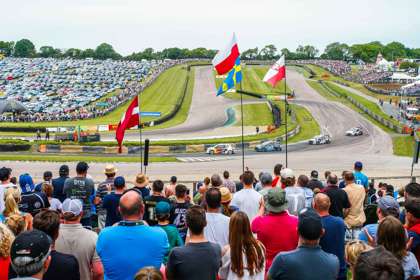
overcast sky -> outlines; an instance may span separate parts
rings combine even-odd
[[[385,43],[395,40],[400,41],[410,47],[420,47],[420,0],[353,0],[349,1],[339,0],[155,0],[1,0],[0,40],[15,40],[27,38],[34,42],[37,48],[43,45],[51,45],[61,48],[94,48],[102,42],[110,42],[117,51],[124,55],[149,47],[160,49],[177,46],[190,48],[201,47],[218,49],[224,46],[230,38],[232,32],[236,32],[241,50],[257,46],[261,47],[272,42],[279,49],[286,47],[293,50],[300,44],[311,44],[322,50],[330,42],[338,41],[351,44],[378,40]]]

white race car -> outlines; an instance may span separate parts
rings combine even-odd
[[[361,127],[354,127],[344,133],[346,134],[344,135],[349,136],[359,136],[363,135],[363,131]]]
[[[313,137],[315,138],[310,139],[308,143],[311,145],[317,145],[330,144],[331,142],[331,137],[327,134],[322,134],[320,135]]]

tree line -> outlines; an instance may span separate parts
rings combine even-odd
[[[378,41],[368,42],[370,43],[348,45],[344,43],[336,42],[327,45],[322,55],[317,48],[311,45],[299,45],[294,52],[284,47],[280,51],[272,44],[267,45],[260,49],[257,47],[245,50],[241,55],[242,59],[249,60],[271,60],[279,58],[281,54],[285,54],[288,60],[321,58],[326,59],[353,61],[361,60],[365,62],[374,62],[380,52],[386,60],[395,60],[399,58],[420,58],[420,48],[410,48],[399,42],[392,42],[385,45]],[[73,48],[63,50],[49,46],[41,46],[38,51],[29,39],[22,39],[16,42],[0,41],[0,53],[6,56],[23,57],[42,57],[65,58],[74,58],[81,59],[85,58],[108,59],[125,59],[129,60],[156,59],[182,59],[193,58],[210,59],[214,57],[217,51],[204,48],[198,48],[192,49],[172,47],[158,51],[151,48],[147,48],[142,51],[135,52],[127,56],[123,56],[115,51],[112,45],[106,43],[102,43],[94,49],[89,48],[84,50]]]

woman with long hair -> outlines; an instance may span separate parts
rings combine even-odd
[[[14,235],[13,234],[5,224],[0,223],[0,280],[5,280],[9,279],[8,276],[10,261],[10,249],[14,239]]]
[[[11,216],[18,215],[23,217],[27,226],[27,229],[30,230],[32,229],[32,223],[33,217],[28,213],[24,213],[19,210],[19,206],[18,206],[21,200],[21,190],[18,188],[7,188],[4,197],[5,204],[5,208],[2,214],[3,214],[4,219],[6,219]]]
[[[386,216],[380,223],[377,230],[377,244],[385,247],[385,249],[392,253],[396,258],[402,261],[403,266],[405,274],[405,279],[409,279],[412,277],[420,275],[419,266],[417,262],[416,258],[413,253],[407,250],[407,237],[406,232],[401,222],[396,218],[392,216]]]
[[[226,280],[264,280],[265,266],[265,247],[253,236],[248,217],[244,212],[239,211],[232,214],[229,225],[229,245],[226,246],[224,255],[222,259],[222,266],[219,272],[220,278]]]

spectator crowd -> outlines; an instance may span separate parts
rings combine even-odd
[[[30,174],[26,173],[15,178],[12,170],[6,167],[0,168],[0,279],[83,279],[190,280],[242,279],[262,280],[267,279],[326,280],[335,279],[376,280],[419,279],[420,241],[420,184],[413,182],[398,190],[384,182],[374,187],[365,173],[361,162],[356,162],[351,170],[344,171],[340,178],[328,170],[321,179],[317,170],[299,175],[277,163],[272,172],[260,172],[257,179],[248,168],[237,181],[231,179],[228,171],[205,178],[190,189],[172,176],[167,184],[158,179],[152,181],[144,174],[136,174],[133,187],[119,174],[115,165],[107,165],[104,170],[104,181],[96,185],[89,175],[89,164],[80,161],[76,167],[76,175],[71,178],[68,165],[60,166],[57,177],[50,171],[44,172],[43,181],[35,185]]]

